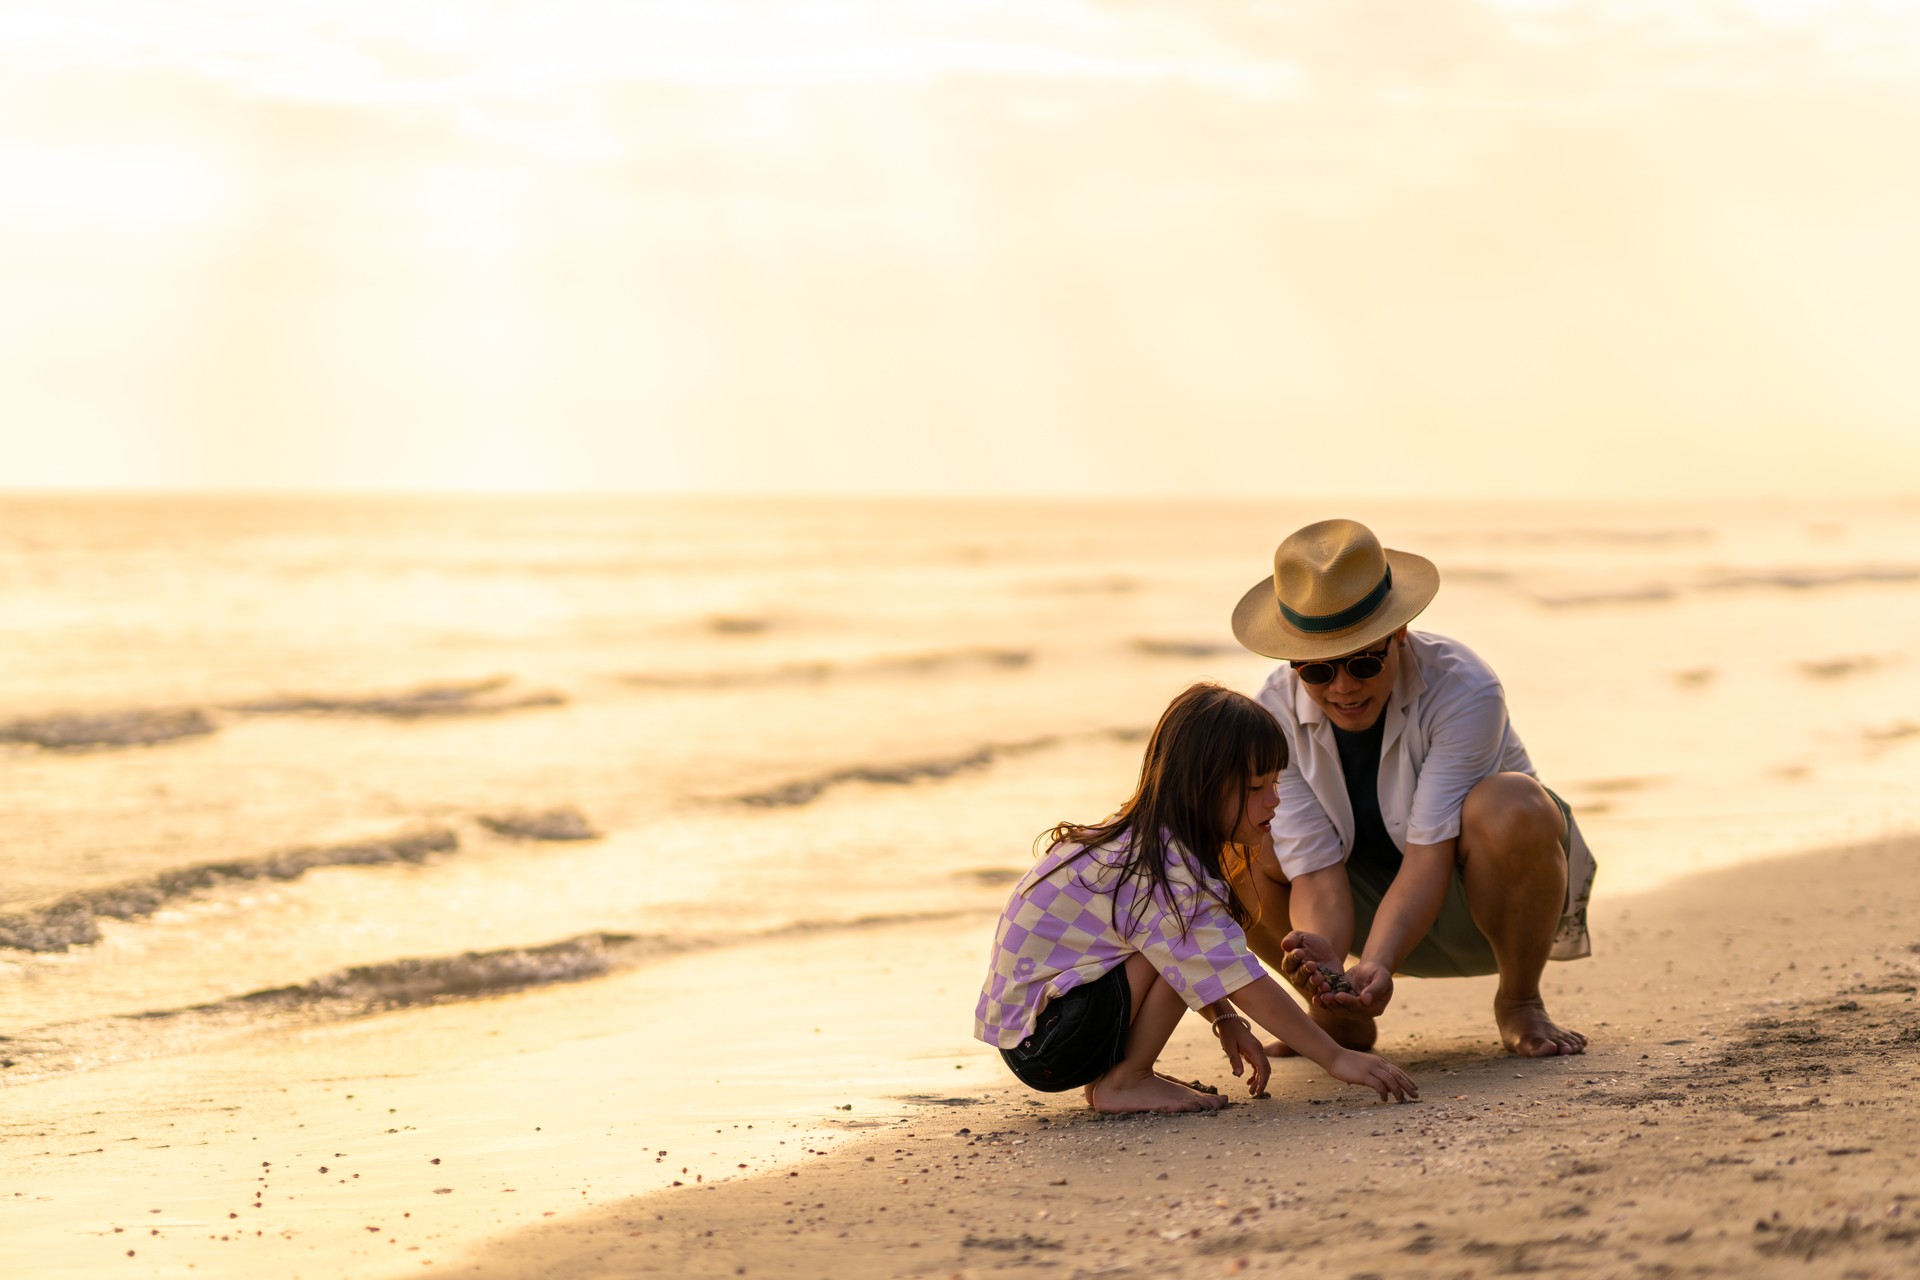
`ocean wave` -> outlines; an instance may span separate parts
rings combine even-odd
[[[38,1027],[0,1038],[0,1084],[17,1084],[130,1059],[166,1056],[203,1049],[221,1036],[286,1021],[337,1022],[397,1010],[475,1000],[593,979],[669,956],[803,936],[857,932],[905,924],[941,922],[985,913],[982,909],[882,914],[835,920],[807,920],[727,938],[593,932],[545,944],[387,961],[343,968],[307,982],[259,990],[213,1002]]]
[[[1865,585],[1900,585],[1920,582],[1920,565],[1881,565],[1832,568],[1785,568],[1715,573],[1683,582],[1659,581],[1632,586],[1556,592],[1522,588],[1535,603],[1551,608],[1606,606],[1621,604],[1664,603],[1685,595],[1760,590],[1774,590],[1800,592]]]
[[[766,790],[731,796],[732,801],[755,807],[792,807],[810,803],[828,790],[850,783],[867,783],[881,785],[905,785],[928,780],[942,780],[961,773],[984,768],[1002,757],[1039,750],[1061,741],[1051,736],[1015,743],[985,745],[963,754],[889,764],[853,766],[797,780]]]
[[[540,811],[517,811],[477,816],[477,823],[493,833],[511,838],[544,841],[574,841],[599,839],[602,835],[583,814],[570,806]]]
[[[1138,579],[1122,575],[1097,575],[1084,578],[1054,579],[1021,583],[1013,587],[1013,594],[1052,597],[1079,595],[1119,595],[1132,594],[1144,588]]]
[[[250,714],[350,714],[405,719],[489,715],[518,710],[564,705],[568,699],[553,690],[513,690],[511,677],[492,677],[478,680],[427,684],[395,693],[368,695],[286,695],[221,706],[217,710]],[[150,746],[185,738],[215,734],[221,726],[207,710],[195,707],[127,708],[103,712],[63,712],[0,723],[0,742],[74,752]]]
[[[149,745],[216,732],[216,724],[199,708],[174,708],[166,709],[133,709],[110,712],[66,713],[20,719],[0,725],[0,742],[10,742],[57,750],[82,750]]]
[[[1682,594],[1683,588],[1668,584],[1648,584],[1643,586],[1557,594],[1533,591],[1527,593],[1534,602],[1549,608],[1572,608],[1627,604],[1655,603],[1671,601]]]
[[[849,678],[930,674],[960,668],[1012,669],[1027,666],[1034,655],[1028,650],[982,647],[955,650],[880,656],[856,662],[838,663],[824,661],[788,664],[765,669],[729,671],[638,673],[619,676],[621,682],[635,687],[669,689],[716,689],[814,683]]]
[[[729,636],[751,636],[763,634],[773,626],[773,620],[769,617],[749,615],[714,615],[704,621],[705,628],[715,634]]]
[[[1797,591],[1865,584],[1899,584],[1920,582],[1920,565],[1866,565],[1837,568],[1785,568],[1721,574],[1699,583],[1700,589],[1710,591],[1753,589],[1783,589]]]
[[[1148,656],[1196,659],[1225,656],[1248,656],[1248,650],[1235,643],[1141,637],[1133,640],[1130,646],[1134,651]]]
[[[364,866],[422,862],[430,855],[457,849],[459,837],[448,829],[430,829],[383,839],[282,850],[253,859],[208,863],[170,869],[146,878],[74,892],[38,909],[0,915],[0,948],[39,952],[59,952],[98,941],[100,919],[130,920],[149,916],[169,902],[229,883],[264,880],[291,881],[320,866]]]
[[[1880,669],[1887,664],[1885,659],[1868,655],[1858,655],[1822,660],[1808,660],[1797,663],[1795,668],[1807,679],[1828,680],[1869,673]]]
[[[225,709],[254,714],[335,714],[366,715],[402,719],[486,715],[525,709],[564,705],[568,699],[556,692],[543,690],[519,691],[511,689],[512,677],[499,676],[475,680],[432,683],[394,693],[369,695],[287,695],[233,704]]]
[[[474,998],[537,986],[572,982],[602,975],[619,965],[688,948],[662,935],[641,936],[611,933],[591,933],[540,946],[463,953],[455,956],[406,959],[343,969],[306,983],[252,992],[229,1003],[290,1009],[332,1006],[332,1013],[352,1015],[402,1007]]]
[[[761,808],[794,807],[810,803],[831,789],[851,783],[886,785],[909,785],[926,781],[939,781],[987,767],[1006,757],[1022,755],[1056,746],[1073,739],[1093,739],[1132,743],[1144,741],[1150,731],[1141,727],[1115,727],[1062,735],[1051,735],[1015,742],[986,744],[961,754],[890,763],[855,765],[796,780],[769,789],[724,797],[726,801]]]
[[[1639,529],[1574,526],[1570,527],[1510,530],[1480,529],[1469,531],[1430,531],[1405,545],[1417,545],[1417,541],[1434,545],[1465,543],[1522,546],[1576,544],[1663,547],[1678,543],[1699,543],[1713,541],[1718,536],[1713,529],[1702,527],[1658,527]]]

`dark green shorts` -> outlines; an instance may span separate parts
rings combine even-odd
[[[1451,873],[1446,897],[1436,923],[1398,967],[1397,972],[1412,977],[1469,977],[1495,974],[1499,970],[1489,941],[1473,922],[1460,869],[1456,863]],[[1380,903],[1392,881],[1395,872],[1377,862],[1349,860],[1347,867],[1355,914],[1354,954],[1362,953]],[[1560,807],[1569,833],[1572,829],[1572,815],[1566,802],[1549,788],[1544,788]],[[1568,835],[1562,834],[1562,850],[1566,854]]]

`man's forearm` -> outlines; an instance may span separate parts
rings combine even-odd
[[[1355,924],[1350,884],[1343,863],[1298,876],[1291,882],[1290,906],[1291,927],[1324,937],[1340,957],[1348,954],[1352,944]]]
[[[1393,971],[1435,924],[1445,900],[1453,868],[1455,841],[1449,840],[1439,845],[1409,845],[1401,866],[1379,906],[1370,929],[1363,958]]]

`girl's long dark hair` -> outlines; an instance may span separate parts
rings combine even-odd
[[[1172,908],[1184,934],[1191,922],[1170,890],[1166,868],[1170,841],[1180,844],[1208,872],[1210,892],[1231,909],[1231,893],[1222,898],[1212,886],[1225,886],[1221,857],[1253,777],[1283,769],[1287,760],[1286,740],[1274,718],[1254,700],[1209,681],[1191,685],[1172,701],[1150,734],[1135,792],[1115,815],[1096,825],[1061,822],[1044,835],[1050,848],[1073,842],[1087,852],[1111,845],[1120,875],[1113,888],[1134,882],[1136,905],[1156,898]]]

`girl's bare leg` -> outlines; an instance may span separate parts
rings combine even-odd
[[[1084,1090],[1090,1106],[1103,1113],[1204,1111],[1218,1109],[1228,1102],[1223,1096],[1205,1094],[1155,1074],[1154,1064],[1187,1008],[1183,998],[1162,980],[1147,957],[1137,953],[1126,960],[1128,982],[1132,993],[1132,1014],[1123,1059]]]

